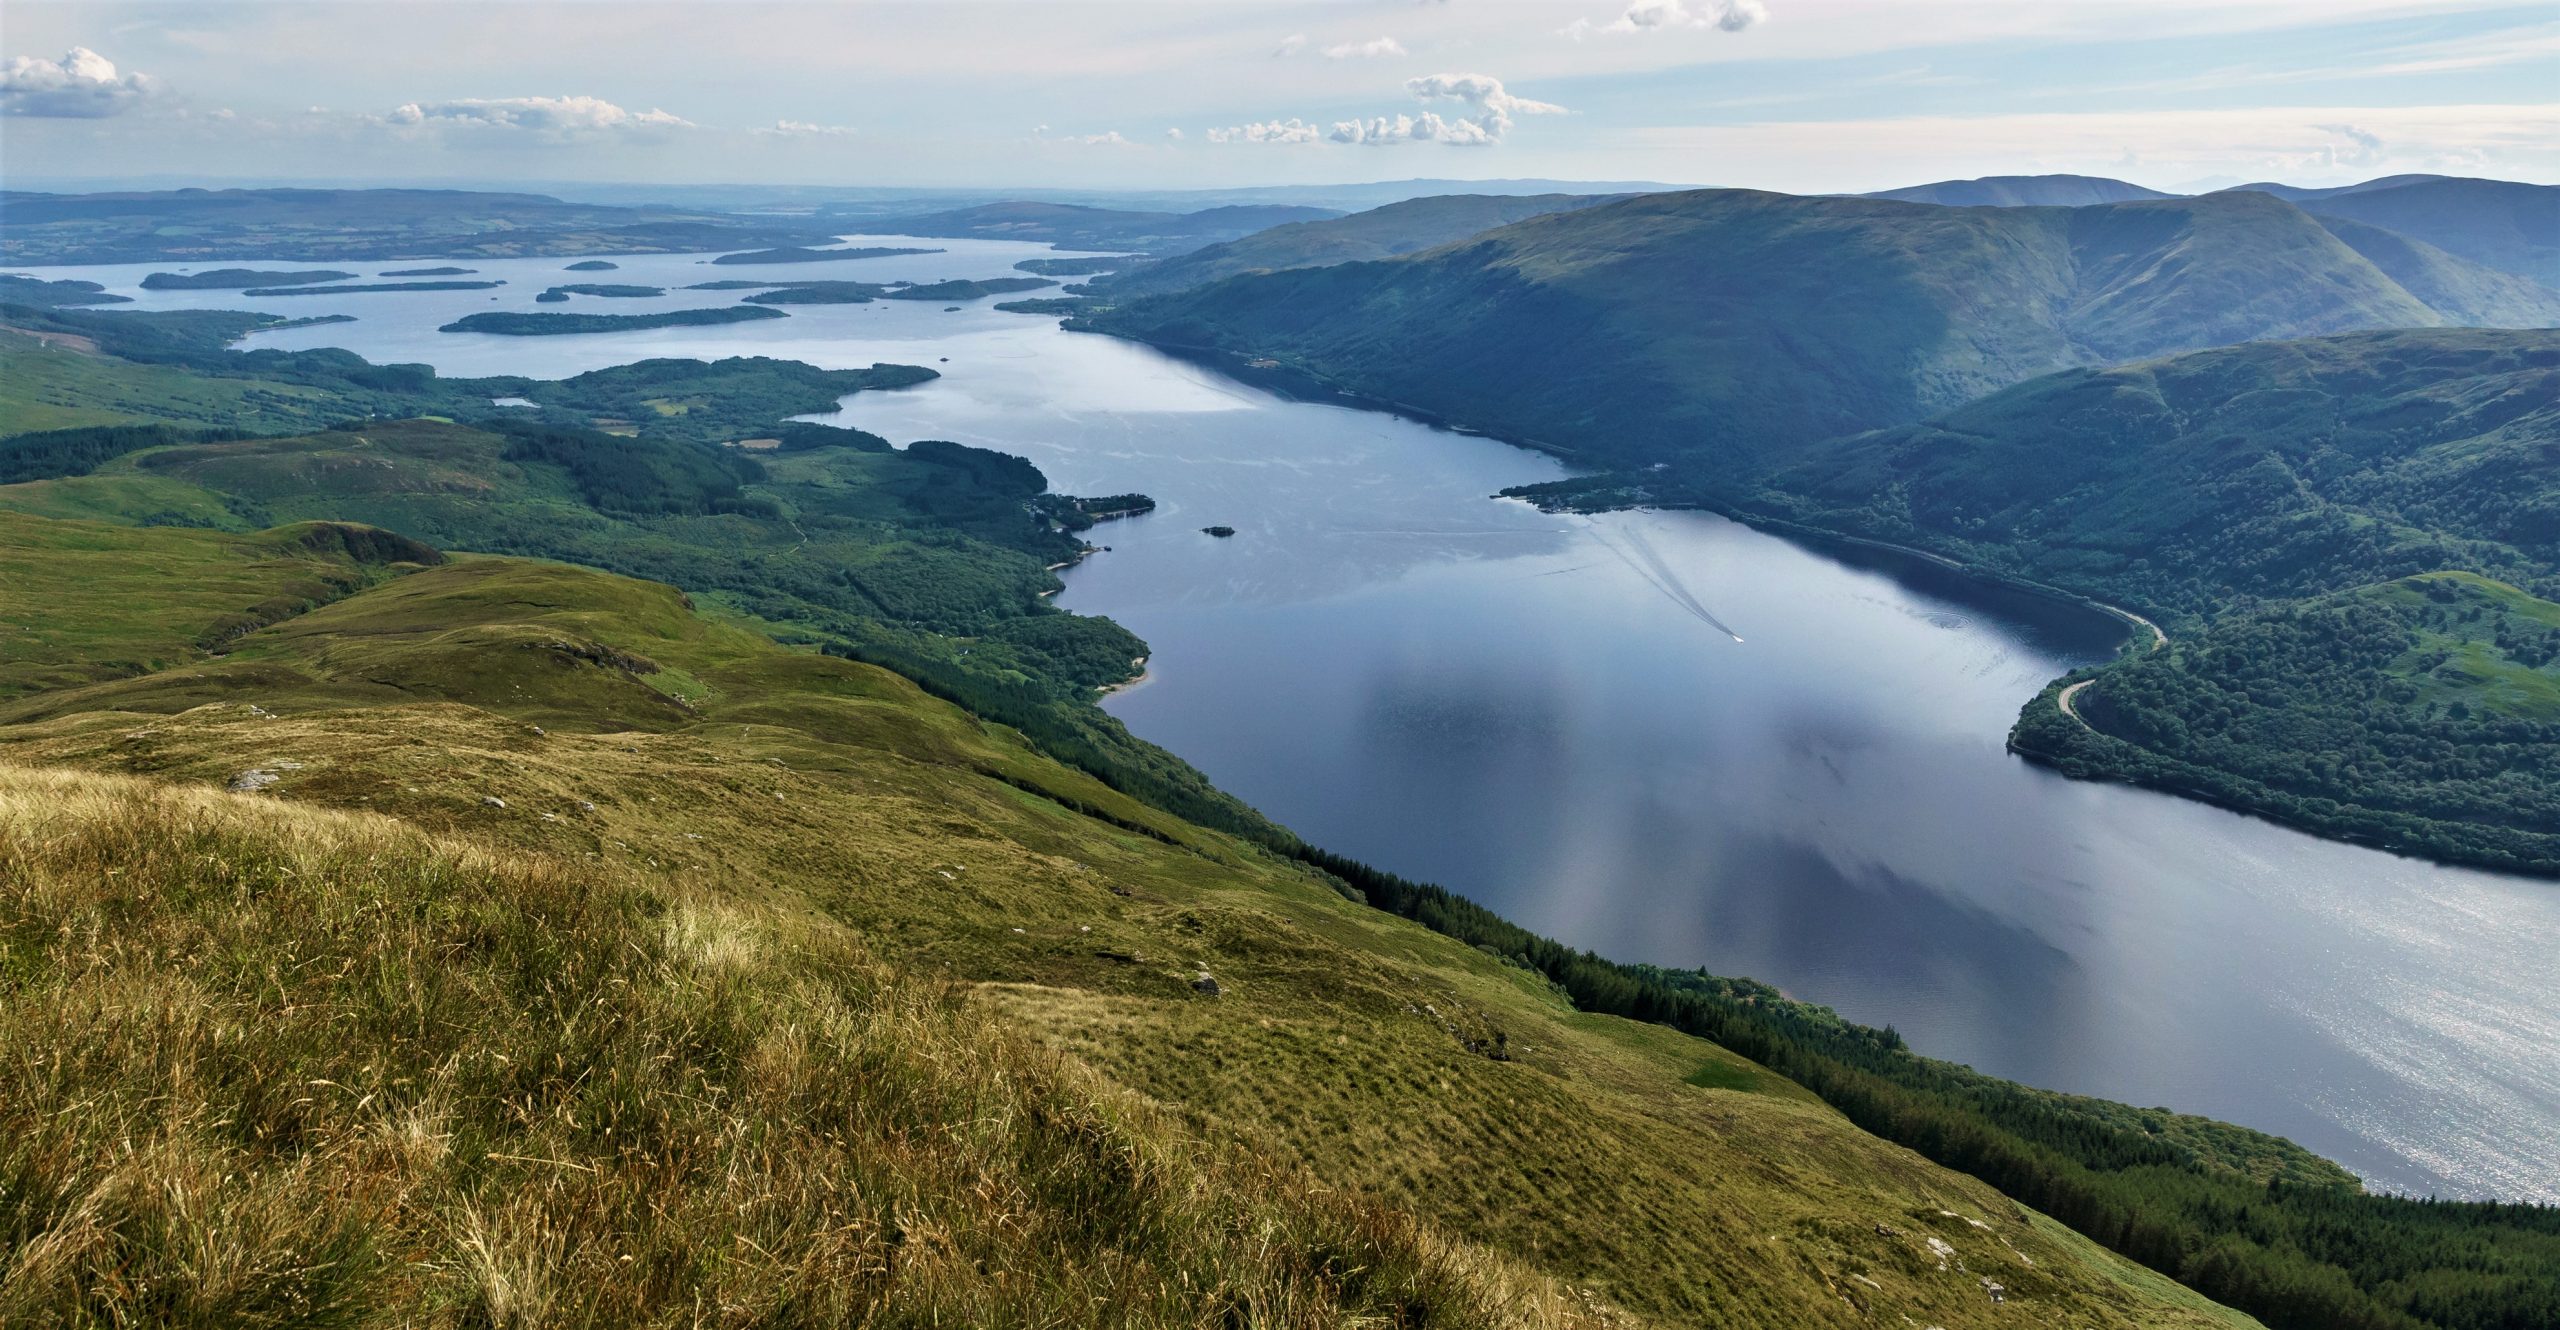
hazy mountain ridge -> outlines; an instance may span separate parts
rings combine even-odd
[[[2459,257],[2531,279],[2549,288],[2560,288],[2560,186],[2453,177],[2423,177],[2320,192],[2304,199],[2299,206],[2324,217],[2342,218],[2402,233]]]
[[[2045,372],[2246,340],[2480,321],[2492,315],[2560,322],[2560,304],[2420,247],[2400,246],[2385,257],[2453,309],[2432,307],[2292,204],[2253,192],[2075,208],[1955,208],[1892,201],[1704,191],[1646,196],[1532,219],[1406,258],[1240,277],[1095,313],[1090,326],[1239,361],[1267,361],[1340,389],[1605,462],[1681,459],[1725,467],[1829,436],[1913,420]]]
[[[1237,275],[1395,257],[1446,244],[1532,217],[1591,206],[1616,197],[1604,195],[1541,194],[1537,195],[1447,195],[1415,199],[1337,218],[1291,223],[1107,276],[1090,284],[1097,294],[1116,299],[1181,290]]]
[[[705,210],[576,204],[537,194],[411,189],[183,189],[76,195],[0,192],[0,262],[22,264],[222,261],[260,259],[313,262],[410,258],[685,252],[827,242],[830,233],[803,220],[739,216]]]
[[[1064,249],[1128,250],[1178,252],[1211,243],[1231,240],[1276,226],[1339,217],[1335,210],[1294,205],[1268,204],[1225,205],[1187,213],[1121,210],[1060,203],[1006,201],[941,212],[866,220],[865,228],[887,234],[1043,241]]]

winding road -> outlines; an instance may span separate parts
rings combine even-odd
[[[2066,686],[2055,698],[2061,712],[2094,733],[2101,733],[2076,711],[2075,696],[2096,680],[2084,680]],[[2168,640],[2164,631],[2147,618],[2118,607],[2101,605],[2102,608],[2125,619],[2141,628],[2148,629],[2152,635],[2150,650],[2155,652],[2165,647]]]

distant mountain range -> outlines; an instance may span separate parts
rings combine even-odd
[[[2331,190],[2300,191],[2281,186],[2252,185],[2239,188],[2291,198],[2308,212],[2393,230],[2474,262],[2533,279],[2548,287],[2560,287],[2560,186],[2442,176],[2399,176]]]
[[[2270,182],[2244,184],[2217,193],[2256,192],[2283,198],[2316,215],[2386,228],[2464,259],[2560,288],[2560,186],[2423,174],[2401,174],[2345,186],[2302,187]],[[1967,181],[1949,181],[1878,192],[1863,196],[1955,206],[2079,206],[2178,196],[2109,178],[2066,175],[1988,177]]]
[[[1230,205],[1183,213],[1098,208],[1064,203],[1008,201],[940,212],[864,221],[865,228],[884,234],[1043,241],[1061,248],[1181,252],[1288,224],[1340,217],[1336,210],[1290,205]]]
[[[571,203],[536,194],[407,189],[186,189],[73,195],[0,190],[0,262],[23,264],[277,260],[316,262],[431,257],[485,257],[732,250],[774,245],[825,243],[830,234],[803,218],[750,217],[716,211]]]
[[[1612,465],[1678,459],[1715,469],[1759,460],[1799,442],[1915,420],[2041,373],[2239,342],[2386,328],[2560,324],[2560,295],[2414,240],[2315,217],[2288,201],[2254,191],[2078,207],[1983,208],[1711,190],[1637,197],[1540,216],[1405,258],[1239,276],[1093,313],[1090,325],[1445,418]]]
[[[1100,279],[1093,284],[1116,298],[1181,290],[1237,275],[1394,257],[1432,248],[1535,216],[1587,207],[1611,200],[1607,195],[1544,194],[1536,195],[1447,195],[1407,200],[1344,217],[1282,225]]]

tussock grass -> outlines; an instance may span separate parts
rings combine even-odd
[[[1142,1101],[1004,1028],[948,988],[892,973],[828,919],[728,899],[698,885],[438,838],[393,821],[124,778],[0,765],[0,1325],[1445,1325],[1574,1323],[1582,1313],[1495,1258],[1441,1239],[1401,1214],[1314,1186],[1303,1172],[1201,1144]]]

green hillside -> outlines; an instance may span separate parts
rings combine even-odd
[[[1532,217],[1607,202],[1609,196],[1560,194],[1522,195],[1461,195],[1423,197],[1331,219],[1297,222],[1116,273],[1092,283],[1095,289],[1117,299],[1182,290],[1238,275],[1389,258],[1426,250]]]
[[[2560,331],[2439,330],[2377,333],[2233,347],[2103,370],[2074,370],[2026,383],[1921,424],[1829,441],[1770,474],[1752,510],[1924,546],[1974,564],[2130,605],[2176,626],[2207,620],[2237,597],[2286,599],[2447,568],[2469,568],[2552,594],[2560,581]]]
[[[1605,465],[1670,461],[1726,476],[1816,439],[1913,420],[2054,369],[2236,342],[2376,328],[2484,322],[2487,313],[2519,313],[2516,292],[2499,285],[2497,309],[2433,308],[2292,204],[2255,192],[2074,208],[1950,208],[1886,201],[1701,191],[1647,196],[1529,220],[1406,259],[1240,277],[1095,313],[1083,324],[1215,358],[1243,372],[1388,403]],[[2415,257],[2457,273],[2421,282],[2448,303],[2495,284],[2449,258]],[[2533,299],[2533,323],[2560,321],[2560,300]]]
[[[1318,873],[1138,804],[875,667],[797,651],[691,612],[673,589],[545,563],[463,558],[412,570],[153,673],[21,698],[0,731],[9,880],[39,887],[0,897],[11,1044],[65,1053],[7,1063],[0,1228],[42,1264],[0,1262],[11,1321],[130,1319],[152,1304],[238,1325],[317,1305],[350,1323],[527,1318],[549,1323],[662,1323],[699,1287],[782,1325],[882,1314],[985,1324],[1714,1324],[1775,1327],[1990,1323],[1992,1280],[2012,1313],[2095,1327],[2251,1324],[2105,1255],[1983,1186],[1866,1134],[1798,1088],[1700,1039],[1574,1011],[1545,980],[1475,948],[1354,903]],[[211,610],[229,570],[201,561],[167,583],[180,626]],[[0,516],[19,549],[59,546],[93,525]],[[141,1028],[98,1015],[106,990],[187,1015]],[[163,529],[118,539],[203,541]]]
[[[2560,875],[2560,605],[2473,574],[2446,571],[2356,589],[2225,620],[2192,638],[2070,681],[2023,718],[2015,742],[2074,774],[2135,778],[2348,837],[2502,867]]]

